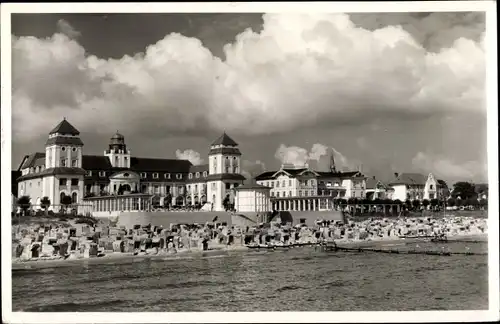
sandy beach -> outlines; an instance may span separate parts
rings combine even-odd
[[[222,245],[215,245],[211,250],[205,251],[197,249],[178,249],[177,252],[168,252],[163,250],[156,253],[149,253],[147,254],[142,252],[137,255],[131,252],[120,253],[111,251],[100,257],[83,258],[83,257],[63,259],[64,258],[42,258],[27,260],[13,259],[12,264],[12,269],[15,270],[46,267],[71,266],[77,264],[93,264],[111,262],[123,263],[132,262],[140,262],[149,259],[161,259],[168,261],[191,258],[215,257],[235,253],[241,253],[258,250],[260,249],[251,249],[245,246],[239,245],[228,246]],[[338,247],[361,248],[390,246],[396,243],[401,243],[408,244],[422,242],[424,238],[382,238],[374,240],[336,240]],[[459,241],[475,241],[488,242],[488,237],[487,233],[479,234],[465,234],[448,237],[448,242]],[[307,246],[292,247],[296,249],[314,249],[315,244]],[[264,248],[260,251],[271,251],[273,250]]]

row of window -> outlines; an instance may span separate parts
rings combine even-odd
[[[66,186],[68,182],[68,179],[64,178],[60,178],[59,181],[59,185],[62,186]],[[73,179],[69,179],[71,184],[71,186],[78,186],[79,184],[79,180],[77,179],[71,178]]]
[[[61,149],[61,151],[72,150],[74,152],[78,151],[77,150],[77,149],[76,147],[72,147],[68,146],[69,147],[62,146]]]
[[[44,170],[44,166],[39,166],[35,167],[32,167],[30,168],[30,172],[28,173],[38,173]]]
[[[61,165],[62,167],[66,167],[70,164],[68,164],[68,159],[64,158],[62,159],[61,160],[60,166]],[[71,167],[78,167],[78,160],[76,159],[72,159],[71,162]]]
[[[196,185],[190,186],[192,185],[187,185],[187,188],[188,192],[191,192],[191,188],[193,189],[196,194],[198,191],[198,185],[194,184]],[[206,184],[202,184],[201,188],[203,193],[204,192],[205,192],[207,187]]]
[[[272,188],[276,187],[276,188],[282,187],[286,187],[287,181],[285,180],[278,180],[274,181],[271,181],[265,182],[265,186],[271,187]],[[315,180],[313,179],[309,179],[311,180],[302,180],[298,183],[302,186],[314,186],[315,184]],[[292,185],[292,181],[294,180],[288,180],[288,186],[291,187]]]
[[[196,172],[195,174],[195,178],[200,178],[200,174],[201,176],[200,172]],[[203,177],[207,177],[208,173],[209,172],[205,171],[203,173]],[[193,174],[191,173],[190,172],[188,176],[190,178],[188,179],[192,179],[193,178]]]

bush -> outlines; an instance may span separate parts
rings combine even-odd
[[[90,218],[80,218],[75,221],[76,224],[86,224],[92,226],[97,222],[94,219]]]

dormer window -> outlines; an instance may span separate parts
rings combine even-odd
[[[193,176],[192,173],[188,173],[190,174],[188,175],[189,179],[192,179]]]
[[[100,171],[99,174],[100,177],[105,177],[106,176],[106,172],[104,171]]]
[[[165,173],[164,175],[165,179],[170,179],[171,178],[170,173]]]
[[[154,179],[158,179],[159,175],[158,173],[153,173],[153,177]]]
[[[64,147],[61,147],[61,150],[64,151],[66,150],[66,147],[62,146]]]
[[[182,174],[176,174],[176,179],[182,179]]]
[[[141,178],[145,179],[147,176],[148,175],[144,172],[141,173]]]
[[[203,177],[207,177],[207,171],[204,171],[203,173]]]
[[[62,167],[66,167],[66,159],[62,159],[61,161],[61,165]]]
[[[77,148],[76,150],[76,147],[73,147],[72,150],[74,152],[76,152]]]
[[[87,176],[92,176],[92,171],[88,170],[90,171],[87,171]]]
[[[200,173],[198,172],[196,172],[196,178],[199,178],[200,177]]]

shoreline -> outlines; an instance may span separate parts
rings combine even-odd
[[[249,248],[243,245],[237,245],[235,246],[216,246],[210,250],[205,251],[199,250],[182,250],[175,252],[160,251],[156,254],[140,254],[136,255],[132,252],[111,252],[101,257],[84,258],[64,259],[60,258],[54,259],[46,258],[48,259],[25,260],[13,259],[12,264],[12,271],[17,270],[71,266],[83,263],[87,264],[92,263],[100,264],[114,261],[123,262],[140,262],[149,259],[158,259],[162,258],[165,261],[188,258],[206,257],[228,255],[232,253],[258,251],[275,251],[271,249],[264,248],[260,249],[255,249]],[[415,243],[422,242],[422,238],[410,238],[408,239],[395,237],[393,238],[384,238],[373,240],[336,240],[338,247],[368,247],[376,245],[392,243],[406,243],[410,244]],[[448,238],[448,242],[461,241],[481,241],[488,242],[488,233],[478,233],[476,234],[471,234],[455,235]],[[293,248],[311,248],[315,246],[314,244],[307,246]]]

